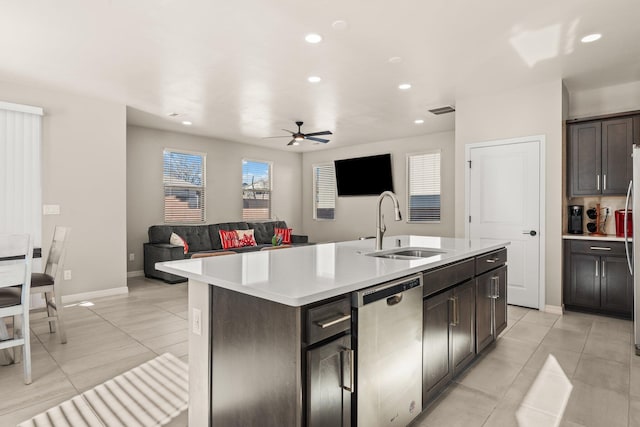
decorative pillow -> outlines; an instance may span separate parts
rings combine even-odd
[[[223,249],[236,248],[240,247],[239,238],[238,240],[238,235],[235,230],[225,231],[227,230],[219,230],[219,233]]]
[[[249,229],[247,230],[235,230],[236,233],[239,241],[239,245],[242,247],[247,246],[257,246],[257,244],[254,235],[254,229]]]
[[[275,235],[279,235],[278,234],[282,236],[282,243],[285,244],[290,244],[291,242],[291,237],[292,229],[290,228],[279,228],[275,227],[274,230]]]
[[[188,245],[186,241],[181,237],[175,233],[172,232],[171,236],[170,237],[170,244],[178,246],[183,246],[184,250],[184,254],[188,254]]]

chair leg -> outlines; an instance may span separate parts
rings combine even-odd
[[[60,336],[60,340],[63,345],[67,342],[66,333],[63,316],[63,305],[61,299],[61,295],[59,290],[54,289],[55,312],[58,325],[58,332]]]
[[[29,313],[27,313],[21,317],[23,317],[23,323],[22,336],[24,339],[23,363],[24,367],[24,381],[27,385],[32,383],[31,360],[30,336]]]
[[[13,338],[18,338],[23,336],[23,328],[22,315],[13,316]],[[20,363],[23,357],[22,347],[18,346],[13,347],[13,363]]]
[[[50,333],[54,333],[56,332],[55,321],[56,320],[52,318],[56,315],[55,310],[51,305],[52,298],[53,296],[51,292],[44,292],[45,303],[46,305],[47,317],[49,317],[48,321]]]

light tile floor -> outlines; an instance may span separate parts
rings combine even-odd
[[[438,426],[532,427],[560,425],[565,427],[640,426],[640,358],[634,355],[632,341],[632,323],[628,321],[571,312],[561,316],[510,306],[508,310],[508,328],[493,346],[464,373],[413,423],[414,427]],[[95,299],[92,307],[71,306],[66,309],[68,344],[60,344],[57,334],[50,335],[46,323],[32,323],[32,345],[33,383],[26,387],[22,381],[22,365],[0,366],[0,426],[11,426],[165,352],[171,352],[187,362],[187,284],[169,285],[153,280],[135,278],[129,280],[129,295]],[[564,410],[562,419],[555,417]]]

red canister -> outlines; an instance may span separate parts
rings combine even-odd
[[[624,227],[625,209],[615,210],[616,230],[616,237],[624,237]],[[626,226],[627,230],[627,236],[632,238],[633,227],[632,210],[627,210],[627,222]]]

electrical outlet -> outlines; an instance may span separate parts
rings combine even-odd
[[[134,253],[130,253],[129,256],[129,260],[130,262],[135,260],[135,255]]]
[[[64,280],[71,280],[72,278],[72,271],[70,270],[64,270],[63,275]]]
[[[202,325],[201,310],[193,307],[192,312],[192,332],[196,335],[201,336],[202,332]]]

